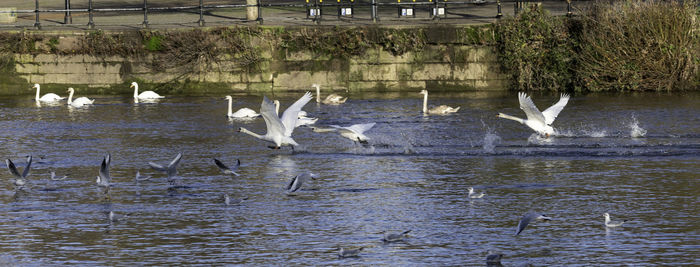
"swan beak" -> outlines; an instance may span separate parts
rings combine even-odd
[[[134,85],[132,83],[129,88],[134,88]]]

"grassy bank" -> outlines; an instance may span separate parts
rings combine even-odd
[[[623,1],[611,3],[597,3],[577,17],[571,18],[550,16],[539,8],[534,7],[513,18],[505,19],[496,24],[497,44],[500,61],[506,72],[512,75],[512,87],[516,89],[537,90],[594,91],[660,91],[700,89],[700,25],[698,19],[700,12],[696,2],[690,1],[684,3],[653,1]]]

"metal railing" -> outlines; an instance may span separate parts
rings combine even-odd
[[[503,16],[501,0],[478,0],[458,1],[436,0],[395,0],[391,1],[369,0],[332,0],[268,1],[258,0],[247,3],[229,4],[219,1],[215,4],[205,4],[205,0],[199,0],[197,5],[183,6],[161,6],[149,6],[149,0],[142,0],[142,5],[127,7],[110,7],[94,8],[94,2],[100,0],[88,0],[88,8],[71,8],[70,0],[65,0],[65,6],[61,9],[41,9],[40,0],[34,0],[35,9],[0,10],[0,16],[4,13],[19,14],[35,14],[33,28],[41,29],[40,13],[64,13],[63,25],[73,25],[73,13],[87,13],[88,17],[87,27],[91,29],[97,25],[94,20],[95,14],[115,12],[119,14],[143,12],[142,27],[150,27],[149,14],[168,12],[180,12],[195,13],[199,15],[199,19],[192,22],[202,26],[206,24],[205,13],[226,9],[231,10],[243,10],[256,9],[256,17],[246,17],[243,21],[254,21],[263,23],[262,8],[290,11],[300,18],[305,18],[317,24],[330,16],[324,14],[330,11],[331,17],[336,17],[345,21],[367,21],[367,17],[356,16],[357,12],[369,12],[369,20],[374,23],[378,22],[381,17],[392,17],[389,12],[398,12],[397,19],[406,19],[415,18],[418,11],[428,15],[423,17],[438,21],[448,18],[449,11],[458,9],[463,10],[473,7],[480,7],[482,15],[476,17],[485,18],[498,18]],[[507,1],[514,6],[514,15],[526,7],[527,1]],[[566,15],[571,15],[571,0],[549,1],[551,3],[566,3]],[[455,18],[469,18],[463,14],[456,14]],[[484,7],[492,8],[484,11]],[[304,11],[304,15],[298,14]],[[54,4],[58,0],[53,0]]]

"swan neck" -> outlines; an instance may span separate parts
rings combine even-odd
[[[74,92],[72,89],[70,92],[69,90],[69,95],[68,97],[67,104],[71,104],[72,103],[72,99]]]
[[[279,101],[275,101],[275,108],[276,114],[279,118],[279,111],[280,105]]]
[[[500,114],[499,112],[498,117],[513,120],[521,123],[525,123],[525,121],[523,119],[519,118],[509,115],[501,113]]]
[[[38,101],[39,101],[40,97],[40,86],[37,85],[36,88],[36,95],[35,100]]]
[[[265,139],[260,135],[255,133],[248,130],[244,128],[240,128],[240,132],[247,134],[259,139]]]
[[[422,109],[423,113],[427,113],[427,106],[428,94],[427,91],[424,95],[423,103],[423,107]]]
[[[138,84],[134,84],[134,98],[138,98]]]
[[[233,114],[232,109],[232,98],[229,98],[228,101],[228,110],[227,115],[230,117],[232,117]]]
[[[320,86],[316,85],[315,88],[316,86],[316,102],[319,103],[320,101]]]

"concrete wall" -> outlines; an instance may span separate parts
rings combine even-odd
[[[400,56],[395,56],[379,48],[373,48],[364,55],[345,59],[333,59],[306,52],[296,52],[276,51],[273,45],[261,47],[262,62],[255,68],[246,70],[236,66],[235,59],[223,59],[213,66],[209,66],[208,71],[183,73],[181,69],[170,69],[155,71],[152,65],[152,58],[99,57],[84,55],[60,55],[50,54],[28,55],[15,55],[14,71],[3,75],[10,76],[8,88],[0,90],[1,94],[28,94],[30,84],[40,83],[44,92],[63,92],[68,85],[83,93],[103,93],[120,94],[129,92],[128,83],[135,80],[148,84],[158,85],[160,90],[172,93],[199,94],[238,91],[247,92],[297,90],[308,90],[311,84],[318,83],[326,89],[356,91],[396,91],[422,89],[463,91],[468,90],[506,90],[506,77],[500,73],[494,50],[488,46],[449,45],[430,45],[419,52],[410,52]]]

